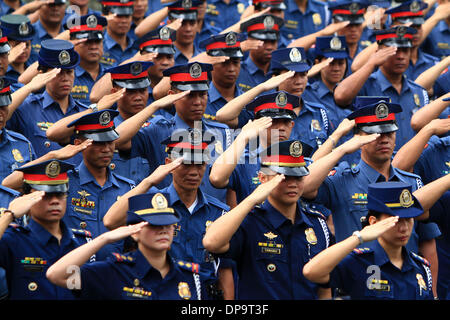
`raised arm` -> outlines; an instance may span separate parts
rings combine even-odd
[[[411,118],[411,127],[417,132],[421,130],[424,126],[434,119],[438,118],[441,113],[450,105],[450,101],[443,101],[444,98],[450,97],[450,92],[444,95],[426,105],[415,112]]]
[[[429,215],[429,211],[432,206],[441,198],[444,193],[450,190],[450,174],[446,174],[446,175],[429,183],[413,192],[413,195],[418,199],[424,210],[424,214],[423,214],[415,219],[419,220],[424,220],[428,219]]]
[[[168,15],[168,7],[165,7],[151,14],[144,19],[135,29],[135,33],[138,38],[142,37],[149,32],[158,28],[158,27],[164,20]]]
[[[332,23],[328,25],[324,28],[315,33],[309,34],[300,38],[293,40],[288,46],[289,48],[294,47],[302,47],[306,50],[305,51],[309,49],[314,43],[315,45],[316,39],[317,37],[328,36],[332,35],[342,29],[346,27],[350,22],[348,21],[344,21],[342,22]]]
[[[447,57],[443,59],[433,66],[429,68],[422,73],[415,79],[415,83],[416,83],[422,86],[422,87],[426,89],[429,94],[429,96],[433,96],[433,86],[435,82],[444,71],[450,64],[450,56],[447,56]]]

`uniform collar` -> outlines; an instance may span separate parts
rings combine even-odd
[[[75,76],[78,78],[82,77],[85,74],[91,78],[90,74],[83,68],[82,69],[81,65],[79,65],[75,67]],[[104,74],[104,68],[102,64],[100,62],[99,64],[99,73],[97,78],[100,79]],[[93,79],[94,81],[97,79]]]
[[[210,83],[210,88],[208,91],[209,98],[208,96],[208,102],[213,103],[216,101],[220,99],[224,99],[220,93],[217,89],[212,81]]]
[[[291,222],[285,216],[272,206],[267,199],[260,207],[266,212],[266,218],[269,222],[275,229],[279,229],[283,224],[288,223],[290,226]],[[310,227],[314,226],[306,215],[302,213],[300,209],[302,206],[300,200],[297,203],[295,225],[299,225],[304,223]]]
[[[172,182],[166,189],[169,194],[169,199],[170,197],[169,203],[170,207],[174,207],[177,203],[178,202],[184,206],[184,205],[181,201],[179,196]],[[195,212],[203,206],[208,204],[208,201],[203,193],[200,188],[199,188],[197,192],[197,204],[194,211]]]
[[[381,267],[382,266],[387,263],[391,263],[389,258],[383,247],[380,244],[377,239],[376,239],[367,244],[367,247],[371,248],[373,250],[374,254],[374,264]],[[405,272],[413,268],[413,263],[411,258],[404,247],[402,249],[403,261],[402,270],[400,271]]]
[[[87,184],[92,183],[100,187],[95,179],[89,171],[85,164],[83,159],[77,168],[79,175],[80,185],[84,185]],[[100,188],[104,189],[109,187],[112,185],[119,187],[119,185],[115,177],[109,169],[110,168],[107,168],[107,172],[108,176],[106,181],[103,187]]]
[[[49,36],[50,38],[54,38],[50,35],[49,35],[47,31],[44,27],[39,19],[34,25],[35,28],[39,39],[43,39],[44,37]],[[60,28],[60,33],[62,33],[64,31],[63,24],[62,22]]]
[[[324,97],[328,94],[332,94],[328,88],[323,82],[322,80],[318,80],[311,84],[308,84],[309,87],[315,91],[319,98],[323,98]]]
[[[383,92],[384,92],[390,88],[393,88],[392,84],[385,76],[381,71],[382,70],[378,69],[375,74],[377,81],[379,84]],[[406,80],[404,75],[402,75],[402,85],[401,94],[399,95],[403,95],[405,91],[409,90],[409,86],[407,85]]]
[[[43,109],[45,109],[54,104],[58,106],[59,108],[59,104],[56,102],[54,100],[48,93],[46,89],[42,94],[43,101],[42,104]],[[70,94],[68,95],[69,102],[66,114],[67,113],[70,112],[75,106],[76,105],[76,101],[74,100]]]
[[[369,165],[362,159],[360,159],[360,161],[358,165],[357,165],[361,171],[368,179],[370,183],[374,183],[378,181],[379,178],[381,182],[382,181],[385,181],[385,178],[377,171]],[[390,166],[389,180],[390,182],[395,175],[395,173],[396,173],[391,164]]]
[[[132,38],[130,38],[127,34],[127,48],[124,50],[122,50],[119,44],[112,38],[109,35],[107,31],[106,32],[105,30],[103,43],[104,47],[104,52],[110,51],[113,47],[118,46],[121,50],[121,51],[125,51],[132,47],[134,44],[134,42]]]
[[[57,239],[51,234],[41,225],[32,218],[30,218],[28,224],[25,228],[29,229],[33,234],[41,246],[46,246],[52,238],[53,238]],[[67,243],[72,240],[69,230],[63,221],[61,219],[60,224],[60,225],[62,233],[62,238],[60,243],[60,247],[61,246]]]
[[[245,60],[244,64],[245,63],[246,65],[248,70],[251,75],[255,75],[258,71],[262,73],[265,73],[262,70],[257,67],[253,61],[250,56]]]

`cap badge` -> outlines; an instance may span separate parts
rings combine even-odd
[[[226,45],[231,46],[235,45],[237,41],[236,34],[233,32],[231,32],[227,34],[225,38]]]
[[[151,203],[154,209],[159,209],[157,210],[163,209],[167,209],[168,207],[168,202],[164,195],[160,193],[158,193],[154,195],[151,201]]]
[[[276,105],[281,108],[285,106],[286,106],[287,102],[287,97],[285,93],[283,92],[279,92],[275,99],[275,101]]]
[[[58,58],[61,65],[66,65],[70,63],[70,55],[68,51],[64,50],[60,52]]]
[[[104,111],[104,112],[100,114],[99,119],[99,121],[100,125],[105,126],[107,126],[111,121],[110,113],[108,111]]]
[[[375,110],[375,114],[378,120],[379,119],[383,119],[387,118],[389,113],[389,109],[387,105],[383,103],[381,103],[377,105]]]
[[[411,194],[409,190],[405,189],[401,192],[399,200],[401,206],[407,208],[413,205],[412,195]]]
[[[194,78],[199,78],[201,76],[202,72],[201,66],[197,63],[194,63],[190,68],[189,72],[191,77]]]
[[[268,29],[273,29],[273,28],[275,24],[275,22],[272,16],[268,16],[264,18],[263,23],[265,28]]]
[[[18,30],[20,35],[23,36],[24,36],[28,35],[30,31],[29,28],[28,24],[26,22],[22,22],[20,25]]]
[[[342,48],[342,44],[341,40],[337,37],[333,37],[330,42],[330,48],[333,50],[340,50]]]
[[[353,14],[357,14],[357,13],[360,8],[359,4],[357,3],[351,3],[349,6],[349,11]]]
[[[297,48],[293,48],[290,50],[289,57],[292,63],[293,62],[300,62],[302,60],[302,56],[300,52]]]
[[[52,161],[46,166],[45,171],[45,173],[47,177],[52,178],[56,178],[60,173],[61,168],[60,167],[60,163],[57,161]]]
[[[130,71],[132,75],[136,76],[142,73],[142,64],[138,62],[134,63],[130,66]]]
[[[410,5],[410,11],[414,13],[416,13],[420,10],[420,6],[419,2],[415,1],[413,1]]]
[[[160,39],[165,41],[168,40],[169,40],[171,33],[170,34],[170,29],[168,27],[164,27],[160,29],[159,33]]]
[[[404,36],[405,36],[405,35],[407,31],[407,30],[405,26],[401,26],[399,27],[398,27],[396,31],[396,35],[400,38]]]
[[[97,27],[98,22],[96,17],[95,15],[91,15],[86,19],[86,23],[89,28],[93,28]]]
[[[202,139],[202,133],[200,130],[193,128],[189,133],[189,141],[191,145],[198,145],[201,143]]]
[[[182,7],[185,9],[190,9],[192,6],[192,1],[190,0],[183,0],[182,3]]]
[[[301,141],[296,141],[292,142],[289,148],[290,155],[293,157],[300,157],[302,154],[302,146],[300,142]]]

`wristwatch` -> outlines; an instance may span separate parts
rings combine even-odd
[[[360,245],[364,243],[364,241],[359,231],[354,231],[352,235],[357,237],[359,239]]]
[[[97,112],[98,111],[98,107],[96,103],[92,104],[87,107],[90,108],[93,112]]]

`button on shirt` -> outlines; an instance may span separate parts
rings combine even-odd
[[[377,240],[371,242],[364,245],[368,248],[362,249],[356,249],[341,261],[331,274],[331,286],[340,288],[354,300],[359,299],[371,300],[375,299],[400,300],[430,300],[434,299],[431,287],[431,272],[428,266],[421,262],[414,253],[408,251],[404,247],[402,252],[403,258],[403,264],[401,270],[391,263],[386,253]],[[368,272],[369,268],[377,265],[380,269],[380,278],[376,279],[374,275]],[[373,279],[369,279],[372,275]]]
[[[47,129],[56,122],[64,117],[78,113],[87,109],[87,107],[81,104],[69,96],[69,104],[65,115],[56,101],[45,91],[41,94],[33,94],[29,95],[13,114],[11,118],[7,123],[7,127],[12,130],[20,133],[26,137],[32,144],[38,158],[42,156],[50,151],[60,149],[61,145],[48,139],[46,135]],[[79,154],[67,160],[67,161],[78,166],[83,156]]]
[[[29,223],[25,228],[17,225],[8,227],[0,241],[0,267],[5,269],[8,282],[9,298],[13,300],[28,300],[33,299],[60,300],[73,299],[72,293],[68,290],[50,283],[46,277],[46,272],[49,267],[66,254],[83,244],[87,242],[86,238],[76,235],[61,222],[62,236],[60,242],[32,218]]]
[[[304,265],[314,256],[327,247],[329,234],[325,221],[317,215],[304,213],[300,202],[298,202],[295,223],[293,224],[266,200],[260,207],[255,207],[247,216],[231,239],[229,250],[223,256],[235,259],[239,275],[238,292],[239,299],[265,300],[269,299],[280,300],[305,299],[316,299],[318,285],[306,280],[301,271]]]
[[[193,273],[181,267],[169,256],[167,260],[169,261],[170,269],[167,275],[163,278],[158,270],[151,266],[147,260],[139,250],[123,255],[121,255],[116,258],[114,256],[106,261],[102,261],[83,265],[81,268],[81,284],[82,288],[78,293],[74,291],[75,295],[82,299],[127,300],[196,300],[198,299],[196,286]],[[205,291],[202,291],[201,297],[206,297]],[[201,291],[205,287],[201,286]]]

